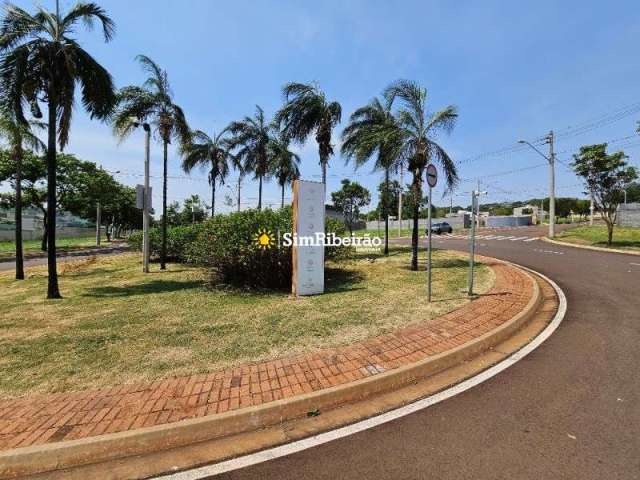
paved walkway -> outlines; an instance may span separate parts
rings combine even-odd
[[[2,450],[124,431],[234,410],[350,382],[418,361],[459,346],[494,329],[520,312],[531,299],[533,289],[528,277],[519,271],[500,263],[491,264],[496,274],[496,284],[490,293],[446,315],[342,348],[328,349],[312,354],[299,355],[276,360],[250,364],[208,374],[162,380],[149,384],[132,384],[97,390],[0,401],[0,446]]]

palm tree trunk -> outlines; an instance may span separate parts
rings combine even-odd
[[[322,174],[322,183],[326,185],[327,167],[327,159],[321,158],[320,162],[321,166]]]
[[[215,201],[216,183],[216,179],[214,175],[212,178],[212,188],[211,207],[211,216],[213,217],[215,214]]]
[[[261,210],[262,202],[262,196],[263,178],[261,174],[259,177],[259,193],[258,206],[258,210]]]
[[[241,188],[242,178],[239,174],[238,180],[237,191],[237,211],[240,212],[241,208]]]
[[[163,206],[162,223],[161,227],[162,231],[161,260],[161,271],[166,269],[167,234],[167,180],[168,146],[167,141],[163,141]]]
[[[57,299],[62,298],[60,294],[58,282],[56,252],[56,182],[57,166],[56,145],[57,101],[55,95],[56,90],[52,81],[49,86],[48,125],[47,172],[47,243],[48,284],[47,299]]]
[[[21,139],[16,139],[18,140],[14,148],[14,157],[16,168],[16,175],[15,179],[16,183],[15,189],[16,191],[15,214],[15,229],[16,257],[16,269],[15,276],[16,280],[23,280],[24,278],[23,240],[22,235],[22,191],[21,187],[22,165]]]
[[[385,201],[383,202],[383,206],[385,210],[385,241],[384,254],[387,255],[389,254],[389,204],[388,206],[389,198],[389,171],[388,167],[385,171]]]
[[[421,174],[419,171],[414,173],[413,186],[413,199],[414,203],[413,208],[413,219],[412,242],[412,251],[411,270],[418,271],[418,253],[419,231],[418,222],[419,224],[419,213],[421,194],[421,188],[420,184]]]

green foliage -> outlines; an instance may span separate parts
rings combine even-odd
[[[208,267],[211,273],[211,279],[214,284],[224,284],[240,287],[272,289],[289,288],[291,284],[292,262],[291,248],[278,244],[277,236],[291,231],[292,227],[291,207],[276,210],[251,210],[215,216],[201,224],[168,228],[168,256],[177,262],[188,262]],[[325,251],[325,257],[329,259],[344,258],[350,254],[350,249],[343,247],[328,247]],[[150,234],[151,252],[152,256],[158,256],[160,251],[160,230],[154,227]],[[345,236],[345,226],[336,220],[327,219],[325,232]],[[260,231],[271,232],[274,240],[270,248],[262,249],[255,240]],[[142,247],[142,232],[138,231],[130,235],[129,244],[140,251]]]
[[[190,259],[190,251],[203,228],[201,223],[192,225],[174,226],[167,229],[167,255],[168,259],[178,262],[188,262]],[[161,248],[161,230],[153,227],[150,231],[150,253],[152,257],[159,257]],[[137,230],[128,236],[128,243],[134,248],[141,251],[142,249],[143,234],[141,230]]]
[[[370,203],[371,199],[370,193],[367,189],[356,182],[352,182],[346,178],[341,181],[342,188],[339,191],[331,193],[332,200],[335,207],[342,212],[346,223],[351,233],[354,229],[355,223],[360,217],[360,209],[366,206]]]
[[[583,178],[587,191],[591,194],[595,206],[608,227],[608,245],[612,242],[614,224],[616,223],[618,205],[623,201],[623,189],[638,177],[636,169],[627,164],[625,154],[621,151],[610,154],[606,153],[607,143],[580,147],[580,153],[574,156],[573,168],[576,174]]]
[[[202,230],[190,253],[193,262],[210,268],[212,281],[217,283],[256,288],[283,288],[290,287],[292,266],[291,249],[277,244],[277,235],[292,231],[291,208],[277,210],[249,210],[223,215],[217,215],[203,224]],[[261,248],[256,239],[259,232],[263,230],[272,234],[275,243],[268,248]]]

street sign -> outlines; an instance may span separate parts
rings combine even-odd
[[[144,209],[144,185],[137,184],[136,187],[136,208],[140,209]],[[149,192],[148,196],[149,204],[148,206],[150,210],[152,207],[152,200],[151,202],[152,194],[152,187],[149,187]]]
[[[426,169],[427,182],[429,186],[429,187],[433,188],[436,186],[437,182],[437,176],[438,178],[436,166],[432,164],[429,164]]]

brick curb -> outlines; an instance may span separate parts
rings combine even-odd
[[[632,251],[620,249],[613,249],[602,247],[574,244],[553,239],[544,236],[539,239],[545,242],[562,246],[602,252],[640,256],[640,252],[636,251]]]
[[[529,320],[541,301],[540,289],[536,281],[527,273],[498,261],[499,266],[515,270],[526,279],[532,290],[531,297],[525,307],[510,319],[484,334],[463,344],[421,360],[344,384],[233,411],[184,420],[171,423],[50,444],[36,445],[0,452],[0,478],[13,478],[47,472],[53,473],[61,469],[116,460],[125,462],[128,457],[166,450],[260,428],[305,416],[309,412],[319,409],[325,410],[343,404],[360,400],[371,395],[395,389],[419,379],[442,371],[482,352],[510,336]]]

